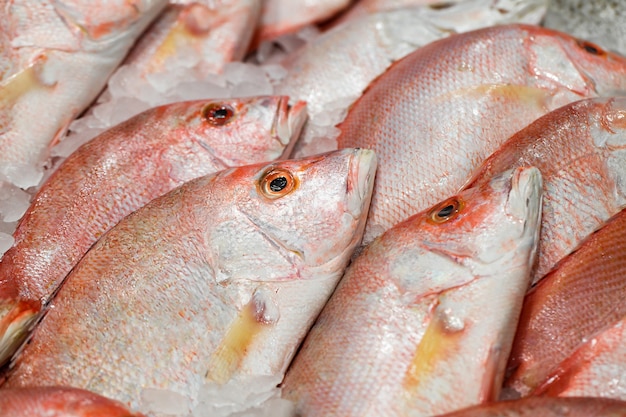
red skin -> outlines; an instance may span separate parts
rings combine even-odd
[[[142,414],[132,412],[120,403],[81,389],[61,387],[36,387],[32,388],[4,389],[0,390],[0,408],[3,416],[10,417],[143,417]]]
[[[99,237],[124,217],[150,201],[189,180],[233,166],[276,159],[291,149],[278,140],[276,131],[289,120],[286,98],[277,96],[246,99],[204,100],[176,103],[148,110],[108,130],[76,150],[42,186],[14,234],[15,244],[4,256],[0,264],[0,363],[7,358],[12,350],[8,338],[21,339],[20,335],[49,299],[71,269]],[[210,117],[211,110],[224,105],[231,107],[232,115],[224,119]],[[299,113],[304,105],[300,104],[293,112]]]

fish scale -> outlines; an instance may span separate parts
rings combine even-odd
[[[369,86],[361,98],[353,105],[344,122],[340,126],[339,147],[359,147],[375,149],[381,162],[364,239],[365,244],[394,224],[458,191],[477,167],[510,136],[547,112],[579,99],[626,90],[626,58],[602,51],[597,56],[584,48],[586,44],[563,33],[526,25],[503,25],[454,35],[426,45],[394,64]]]
[[[188,182],[130,214],[106,233],[86,254],[68,276],[29,341],[14,358],[3,387],[67,385],[86,389],[139,408],[144,390],[172,391],[180,395],[188,413],[198,402],[202,387],[209,385],[217,388],[213,402],[223,399],[230,386],[221,384],[234,381],[245,389],[249,379],[273,376],[277,383],[264,386],[269,392],[276,387],[302,338],[334,288],[361,237],[373,183],[376,161],[373,151],[348,149],[301,160],[289,160],[232,168]],[[268,183],[271,173],[282,174],[291,187],[269,192]],[[325,228],[315,227],[320,219],[324,219]]]
[[[99,1],[71,0],[59,1],[20,1],[2,1],[1,19],[8,22],[6,43],[11,47],[2,49],[0,59],[11,62],[11,71],[4,72],[0,85],[0,121],[2,128],[0,135],[0,180],[9,182],[25,189],[38,184],[42,177],[43,165],[49,153],[49,147],[65,133],[70,122],[89,105],[105,85],[107,79],[141,33],[167,4],[167,0]],[[8,64],[0,64],[4,69]]]
[[[109,229],[124,217],[153,199],[191,179],[233,166],[249,163],[274,160],[289,152],[306,118],[304,103],[300,102],[289,109],[285,96],[263,96],[241,99],[205,100],[176,103],[151,109],[106,131],[74,152],[40,189],[14,234],[16,243],[4,256],[0,265],[0,362],[6,361],[25,335],[28,327],[71,269],[91,246]],[[213,109],[230,109],[231,116],[216,126],[207,115]]]
[[[626,266],[626,252],[624,248],[624,234],[626,226],[626,211],[622,210],[588,238],[571,254],[560,261],[527,296],[525,300],[508,366],[511,374],[504,385],[524,396],[528,395],[547,379],[550,374],[557,371],[557,367],[581,345],[594,337],[602,330],[622,320],[626,312],[623,301],[623,295],[626,288],[625,274]]]
[[[488,180],[492,175],[517,166],[534,165],[540,169],[544,177],[544,199],[540,248],[540,257],[531,283],[536,284],[555,264],[578,246],[582,240],[620,210],[626,203],[626,139],[626,97],[584,99],[562,107],[540,118],[511,137],[478,168],[467,186],[472,186]]]
[[[428,416],[494,399],[498,392],[517,317],[526,288],[536,246],[540,216],[541,176],[536,168],[519,168],[494,179],[491,183],[464,192],[395,226],[375,240],[353,261],[305,340],[289,369],[282,385],[282,397],[295,402],[297,412],[308,417],[323,416]],[[439,223],[433,216],[448,212]],[[457,212],[447,210],[448,204],[458,208]]]

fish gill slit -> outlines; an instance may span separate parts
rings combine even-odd
[[[304,261],[304,255],[300,251],[292,249],[288,247],[279,239],[275,237],[269,233],[263,230],[261,226],[244,210],[240,210],[245,217],[255,228],[268,243],[272,246],[279,250],[278,252],[289,264],[294,265],[293,256],[296,256]]]

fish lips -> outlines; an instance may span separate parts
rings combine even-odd
[[[308,120],[307,105],[305,101],[297,101],[294,105],[289,105],[289,97],[285,96],[280,98],[277,108],[277,113],[271,130],[273,135],[284,147],[283,153],[280,158],[286,158],[290,156],[306,122]]]

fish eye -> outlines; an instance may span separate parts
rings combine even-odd
[[[284,169],[277,168],[269,171],[263,175],[259,183],[261,192],[268,198],[273,199],[279,198],[291,192],[296,186],[296,180],[290,172]]]
[[[236,111],[229,105],[214,103],[210,104],[206,105],[202,111],[203,116],[206,121],[215,126],[222,126],[226,124],[231,121]]]
[[[606,55],[606,52],[600,47],[588,41],[582,40],[577,40],[577,43],[579,47],[580,47],[587,52],[593,55],[600,56]]]
[[[456,218],[463,207],[463,204],[461,200],[455,197],[447,200],[439,204],[432,209],[431,210],[428,217],[428,220],[433,223],[438,224],[444,223],[452,219]]]

